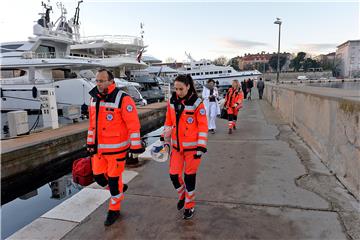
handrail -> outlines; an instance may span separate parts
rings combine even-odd
[[[93,36],[81,37],[81,41],[86,43],[89,42],[107,42],[111,43],[128,44],[132,44],[140,46],[144,46],[143,40],[139,37],[127,35],[97,35]]]

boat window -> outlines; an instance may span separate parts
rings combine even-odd
[[[195,66],[199,66],[199,64],[195,64]]]
[[[195,76],[195,73],[191,73],[192,76]]]
[[[78,77],[76,73],[71,71],[70,69],[52,69],[52,76],[55,81],[59,80],[70,79],[76,78]]]
[[[218,74],[218,71],[215,71],[214,74]]]
[[[223,71],[219,71],[219,74],[223,73],[221,72]]]
[[[16,49],[17,49],[23,45],[21,44],[13,44],[9,45],[1,45],[1,53],[11,52]]]
[[[210,72],[210,74],[213,74],[213,72]]]
[[[204,75],[203,71],[202,73],[201,71],[201,75]]]
[[[200,75],[200,73],[196,73],[196,75]]]
[[[41,45],[36,49],[36,53],[37,53],[39,57],[44,58],[54,58],[56,56],[55,53],[55,47],[49,46]]]
[[[228,70],[228,73],[231,73],[231,70]]]
[[[13,78],[24,76],[26,73],[26,71],[21,69],[1,69],[1,74],[0,78],[2,79]]]
[[[210,63],[207,63],[207,65],[210,65]]]
[[[187,68],[188,71],[192,69],[191,68]]]
[[[208,75],[209,73],[210,72],[205,72],[205,75]]]

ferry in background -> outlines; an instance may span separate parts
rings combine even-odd
[[[191,75],[194,80],[197,84],[202,86],[205,85],[208,79],[213,79],[219,83],[218,85],[219,91],[223,91],[229,88],[231,85],[232,80],[237,80],[240,82],[248,78],[255,79],[262,74],[262,73],[257,70],[243,71],[237,72],[233,67],[229,66],[217,66],[211,63],[211,61],[203,59],[199,61],[195,61],[190,55],[191,54],[186,54],[186,55],[190,61],[184,64],[182,68],[177,70],[179,74],[187,74]]]

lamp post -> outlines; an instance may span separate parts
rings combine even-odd
[[[278,44],[277,62],[277,73],[276,84],[280,83],[279,82],[280,65],[280,40],[281,26],[282,22],[280,18],[276,18],[276,22],[275,20],[274,24],[278,24],[279,25],[279,29]]]

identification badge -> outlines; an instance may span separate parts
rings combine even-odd
[[[191,124],[195,121],[194,120],[192,117],[188,117],[187,120],[188,123]]]
[[[133,106],[131,105],[127,105],[126,109],[127,109],[128,112],[132,112],[133,110]]]
[[[108,113],[106,117],[106,118],[108,121],[112,121],[113,119],[113,115],[110,113]]]

